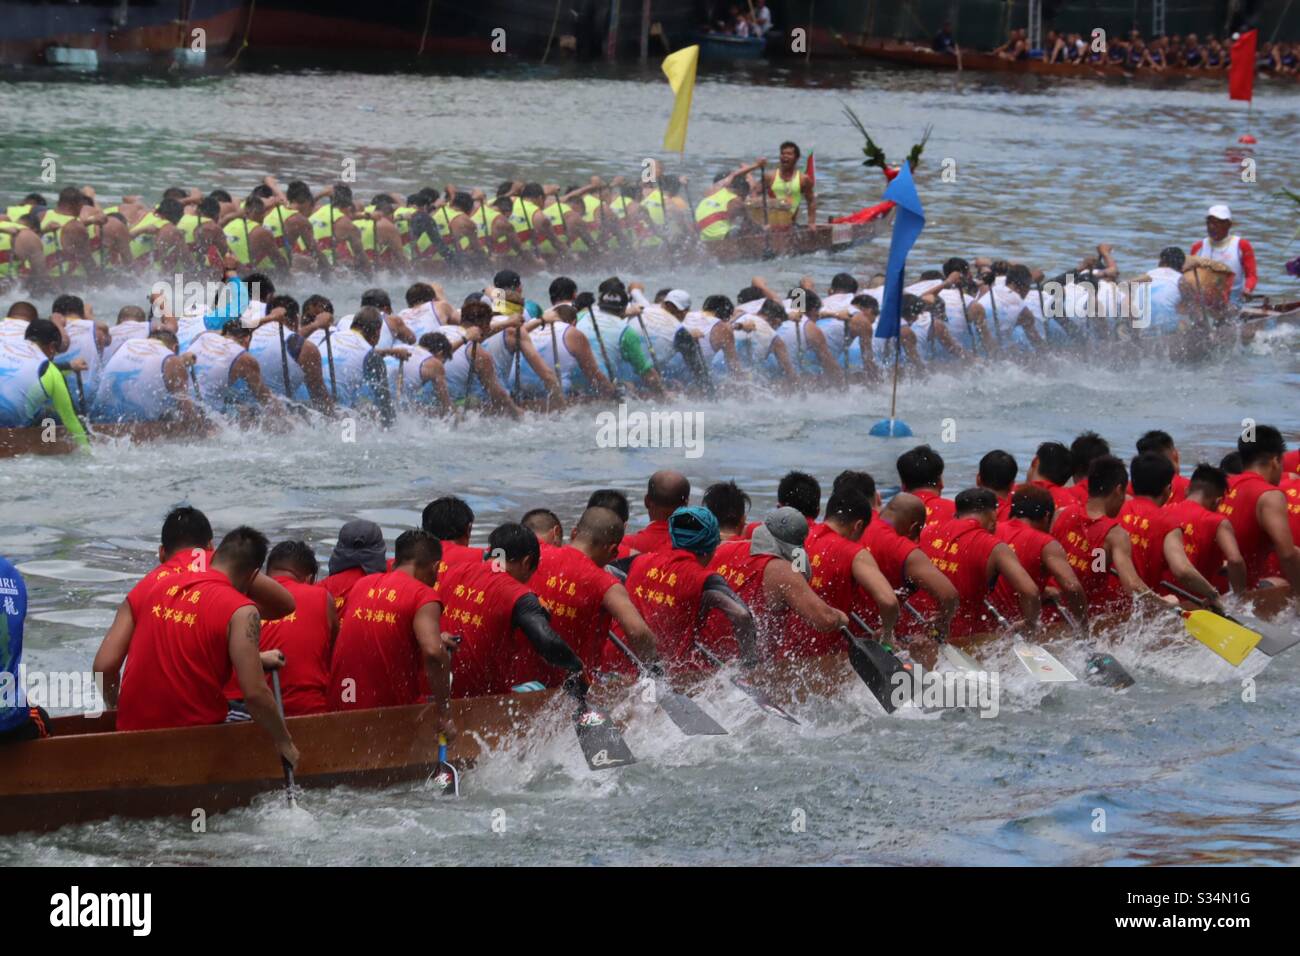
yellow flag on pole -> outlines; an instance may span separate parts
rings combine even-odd
[[[668,79],[675,98],[675,103],[670,121],[664,136],[663,145],[666,150],[680,152],[684,151],[688,123],[699,55],[699,45],[693,45],[670,54],[663,60],[662,70]]]

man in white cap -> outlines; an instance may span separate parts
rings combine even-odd
[[[1245,238],[1231,234],[1232,216],[1230,209],[1226,204],[1216,204],[1209,208],[1206,219],[1207,237],[1193,244],[1190,251],[1192,256],[1202,256],[1227,265],[1234,273],[1232,292],[1232,301],[1240,301],[1243,293],[1252,293],[1257,284],[1256,263],[1252,246]]]

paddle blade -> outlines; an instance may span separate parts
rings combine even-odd
[[[637,762],[622,736],[605,712],[584,703],[574,714],[573,723],[580,746],[590,769],[595,770],[610,769]]]
[[[1078,679],[1070,672],[1044,648],[1019,642],[1013,649],[1017,657],[1028,672],[1040,682],[1070,682]]]
[[[869,434],[874,437],[911,437],[913,433],[909,426],[903,421],[894,419],[880,420],[871,426]]]
[[[1095,653],[1089,657],[1086,666],[1086,678],[1090,681],[1100,685],[1117,689],[1123,689],[1133,685],[1135,681],[1122,665],[1111,654],[1101,653]]]
[[[1199,610],[1188,613],[1184,619],[1187,633],[1234,666],[1239,666],[1261,639],[1260,634],[1206,610]]]
[[[979,671],[983,668],[972,656],[962,650],[944,642],[940,647],[940,652],[945,660],[955,669],[963,671]]]
[[[1290,634],[1271,628],[1261,628],[1264,633],[1256,648],[1261,652],[1271,657],[1279,654],[1300,643],[1300,632]]]
[[[797,725],[800,723],[795,717],[775,703],[766,692],[742,678],[732,678],[732,683],[749,697],[762,709],[768,713]]]
[[[655,686],[656,700],[659,705],[679,729],[688,736],[703,735],[725,735],[729,732],[709,715],[691,698],[673,691],[661,682]]]
[[[460,796],[459,781],[459,774],[455,767],[448,763],[444,762],[436,765],[426,781],[426,787],[437,791],[441,796]]]
[[[845,636],[849,643],[849,656],[850,664],[886,712],[893,713],[896,709],[894,698],[896,688],[903,688],[905,693],[904,700],[912,699],[912,678],[909,670],[894,656],[874,641],[860,641],[843,629]]]

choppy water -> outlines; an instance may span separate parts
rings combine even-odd
[[[214,818],[200,837],[183,821],[111,822],[0,841],[0,862],[599,863],[1293,863],[1300,859],[1299,652],[1266,664],[1257,654],[1238,670],[1150,625],[1131,629],[1118,653],[1140,684],[1122,694],[1078,684],[1045,692],[1022,678],[1009,654],[995,659],[1005,675],[1000,717],[885,718],[860,685],[800,706],[801,728],[757,715],[723,683],[705,689],[702,700],[733,734],[685,740],[661,714],[629,713],[628,740],[642,762],[616,773],[589,774],[567,730],[554,725],[490,758],[466,778],[464,801],[436,801],[416,787],[311,792],[304,801],[314,817],[288,820],[273,794],[257,807]],[[458,492],[477,510],[476,541],[500,520],[545,503],[571,524],[592,488],[619,485],[635,499],[655,467],[680,466],[697,486],[734,476],[753,496],[758,513],[772,505],[778,476],[796,466],[829,480],[843,467],[867,468],[888,486],[900,446],[867,437],[865,428],[887,410],[887,393],[854,392],[678,408],[704,412],[704,452],[598,449],[593,408],[515,425],[473,419],[460,428],[404,420],[389,434],[363,428],[346,444],[336,426],[277,435],[229,431],[200,444],[107,447],[84,459],[0,460],[0,551],[29,570],[28,667],[55,670],[87,667],[117,600],[151,562],[161,515],[181,500],[203,508],[219,530],[243,522],[312,541],[323,556],[343,519],[370,516],[393,536],[435,495]],[[952,253],[995,253],[1062,268],[1099,241],[1114,241],[1122,264],[1149,268],[1160,247],[1199,238],[1203,205],[1226,198],[1260,254],[1262,286],[1282,289],[1294,218],[1267,195],[1296,174],[1284,147],[1297,134],[1297,100],[1265,91],[1255,109],[1259,183],[1239,184],[1226,151],[1244,125],[1216,88],[1009,84],[867,70],[757,84],[751,71],[724,71],[701,78],[685,167],[700,183],[714,167],[756,155],[790,136],[816,148],[824,209],[852,209],[878,199],[878,173],[863,180],[853,133],[839,117],[839,101],[851,102],[896,158],[927,121],[935,126],[921,188],[931,220],[913,263],[929,265]],[[320,184],[345,156],[358,156],[359,193],[431,182],[488,185],[525,168],[561,182],[634,170],[641,157],[656,154],[667,106],[663,88],[632,75],[589,81],[560,73],[500,74],[468,79],[315,73],[202,79],[184,85],[63,83],[4,85],[0,121],[18,133],[0,143],[3,196],[32,189],[44,148],[54,149],[72,181],[95,183],[102,195],[157,190],[172,182],[250,186],[264,170]],[[953,490],[969,484],[983,452],[1004,446],[1026,465],[1037,442],[1095,426],[1124,454],[1144,429],[1163,426],[1177,437],[1186,463],[1223,455],[1245,415],[1299,432],[1295,340],[1278,336],[1213,366],[1192,370],[1151,363],[1128,369],[1061,361],[983,370],[902,387],[900,408],[919,438],[940,446]],[[806,272],[819,278],[884,257],[881,244],[837,257],[643,276],[648,285],[734,293],[755,270],[787,282]],[[140,288],[112,287],[90,294],[101,315],[144,296]],[[938,182],[939,159],[958,158],[958,184]],[[1080,671],[1084,648],[1057,646],[1062,661]],[[340,284],[324,291],[351,304],[360,286]],[[956,421],[956,442],[940,443],[945,418]],[[1255,676],[1255,702],[1243,702],[1243,677]],[[1106,812],[1106,833],[1093,832],[1096,809]],[[491,828],[496,809],[504,811],[505,834]]]

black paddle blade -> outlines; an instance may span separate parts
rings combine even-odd
[[[580,746],[590,769],[595,770],[611,769],[637,762],[620,733],[605,712],[584,703],[574,712],[573,721]]]
[[[742,678],[732,678],[732,683],[749,697],[763,710],[769,714],[788,721],[796,725],[800,723],[795,717],[775,703],[764,691]]]
[[[682,694],[673,691],[660,681],[655,689],[657,703],[681,731],[688,736],[703,735],[725,735],[729,732],[723,727],[690,698]]]
[[[1117,660],[1111,655],[1106,653],[1095,653],[1088,658],[1085,671],[1087,679],[1102,686],[1123,689],[1135,684],[1135,680]]]
[[[426,787],[437,790],[441,796],[460,796],[459,781],[459,773],[454,766],[447,762],[443,762],[436,765],[426,781]]]
[[[903,688],[905,701],[912,699],[912,676],[909,669],[896,657],[875,641],[861,641],[853,637],[847,630],[842,630],[849,643],[849,656],[850,664],[886,712],[893,713],[896,709],[894,697],[896,689]]]

